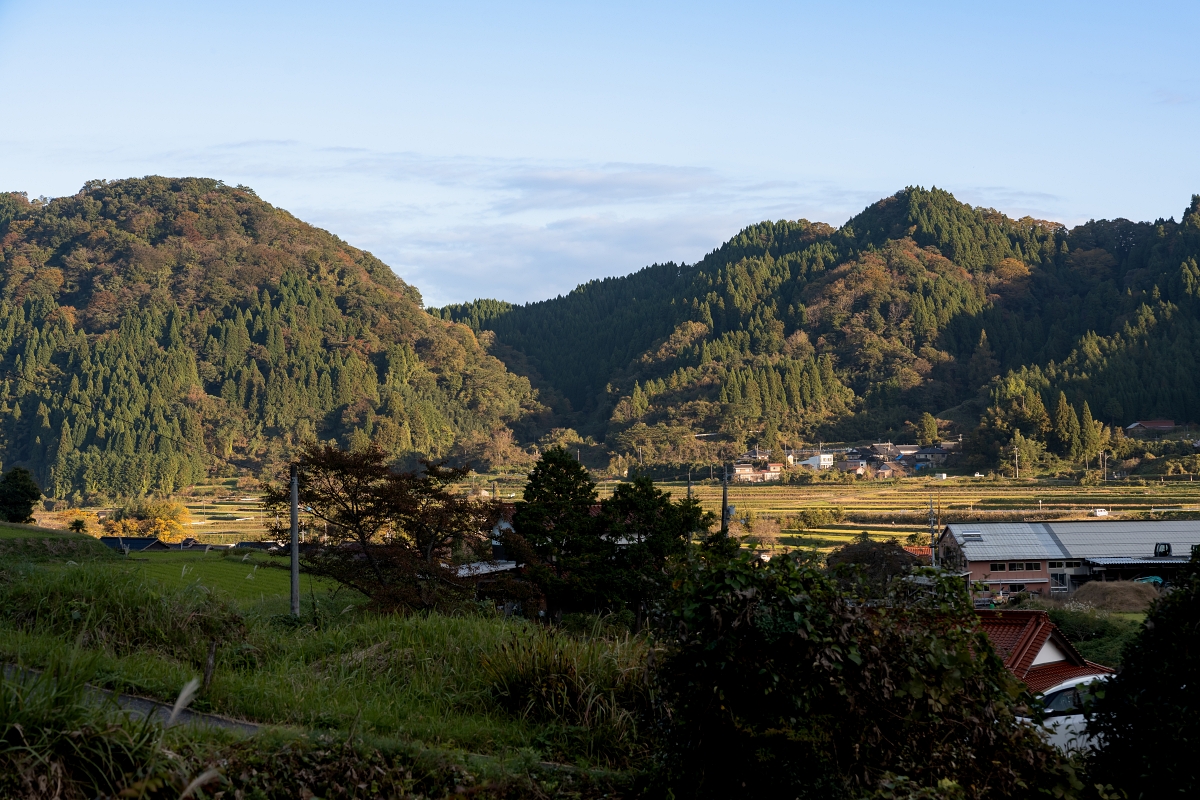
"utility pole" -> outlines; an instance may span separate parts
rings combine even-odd
[[[1015,478],[1015,479],[1019,479],[1019,450],[1014,449]]]
[[[729,514],[728,509],[728,470],[726,466],[724,469],[723,483],[722,500],[721,531],[722,537],[727,537],[728,531]]]
[[[291,583],[290,587],[291,607],[291,614],[298,618],[300,614],[299,559],[298,476],[298,466],[293,464],[290,471],[291,479],[291,510],[290,528],[291,538]]]
[[[687,495],[687,499],[691,500],[693,495],[692,492],[692,478],[691,469],[690,466],[688,472]]]
[[[928,515],[930,531],[931,565],[936,567],[937,563],[936,550],[937,528],[937,517],[934,510],[933,495],[931,491],[929,498],[929,511]]]

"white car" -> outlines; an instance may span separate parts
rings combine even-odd
[[[1046,714],[1043,724],[1049,741],[1062,751],[1089,750],[1095,745],[1094,739],[1087,733],[1083,707],[1097,684],[1108,679],[1109,675],[1089,675],[1071,679],[1048,689],[1041,697]]]

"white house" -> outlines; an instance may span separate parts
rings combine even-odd
[[[801,466],[806,466],[815,470],[822,470],[834,468],[834,454],[830,453],[821,453],[812,456],[806,459],[796,461],[795,463]]]

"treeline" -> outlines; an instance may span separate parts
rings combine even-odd
[[[393,456],[452,455],[526,418],[539,407],[527,380],[513,375],[485,352],[469,328],[432,319],[421,310],[419,293],[396,278],[385,264],[259,200],[250,190],[209,180],[148,178],[111,183],[91,182],[76,196],[31,204],[22,194],[0,194],[0,452],[5,466],[27,465],[50,497],[80,501],[89,497],[171,492],[214,471],[270,472],[303,441],[333,439],[350,448],[377,441]]]
[[[908,438],[922,412],[937,415],[968,434],[982,421],[990,428],[987,458],[994,460],[1016,430],[1003,420],[1012,380],[1034,383],[1044,406],[1052,407],[1062,391],[1078,417],[1085,401],[1098,420],[1114,425],[1152,416],[1195,421],[1200,392],[1193,363],[1200,320],[1200,198],[1194,198],[1181,222],[1093,221],[1070,230],[1060,225],[964,205],[943,190],[910,188],[871,206],[839,229],[803,220],[751,225],[696,265],[656,265],[629,276],[585,283],[567,296],[519,307],[485,301],[440,310],[444,317],[496,332],[497,354],[570,401],[556,406],[561,420],[603,440],[633,425],[684,425],[694,432],[727,432],[737,444],[823,439]],[[799,403],[786,374],[808,361],[831,364],[832,380],[823,380]]]

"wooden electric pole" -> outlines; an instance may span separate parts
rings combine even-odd
[[[728,535],[729,512],[728,507],[728,470],[726,466],[724,469],[722,498],[721,533],[724,538]]]
[[[290,506],[291,515],[290,519],[291,569],[290,593],[291,605],[291,613],[295,618],[300,616],[299,556],[298,479],[298,467],[294,463],[291,467]]]

